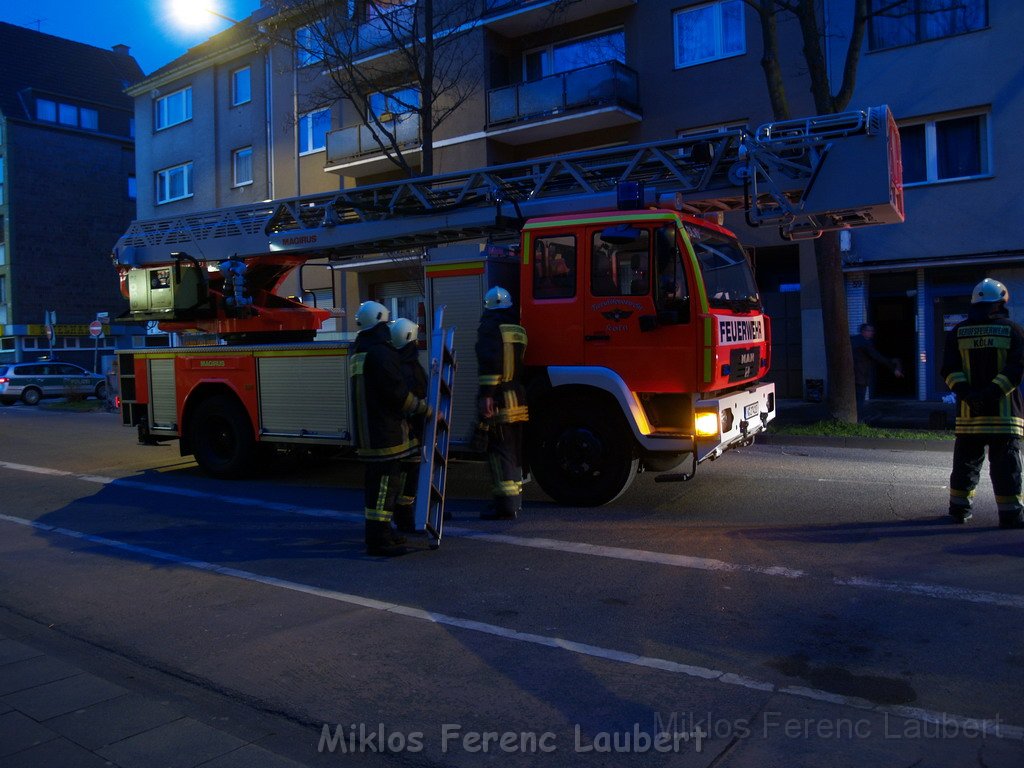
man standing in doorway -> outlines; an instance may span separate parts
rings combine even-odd
[[[987,448],[992,482],[995,493],[1001,528],[1024,528],[1021,495],[1021,462],[1019,443],[1024,431],[1024,400],[1019,390],[1024,374],[1024,329],[1010,320],[1006,305],[1009,293],[1003,283],[986,278],[973,289],[968,317],[947,334],[942,372],[948,387],[958,396],[953,467],[951,475],[949,515],[955,523],[963,524],[972,518],[972,502]]]
[[[890,359],[881,354],[874,346],[874,339],[875,329],[871,324],[865,323],[859,327],[859,334],[851,338],[854,362],[854,369],[857,415],[859,423],[865,423],[865,402],[869,388],[873,387],[875,379],[875,366],[880,365],[890,369],[897,378],[904,377],[899,359]]]

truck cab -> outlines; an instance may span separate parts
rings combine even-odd
[[[531,415],[528,444],[532,469],[544,489],[557,500],[576,504],[603,504],[624,492],[640,468],[666,472],[691,456],[694,463],[715,458],[727,449],[750,441],[774,416],[774,385],[759,383],[769,369],[770,334],[747,257],[733,234],[711,222],[671,210],[605,212],[531,220],[522,230],[521,320],[529,335],[527,354]]]

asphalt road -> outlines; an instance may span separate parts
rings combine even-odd
[[[280,748],[293,759],[315,765],[355,764],[476,766],[500,759],[511,765],[864,766],[1024,765],[1024,532],[998,530],[991,486],[983,481],[973,524],[954,527],[944,519],[950,456],[942,453],[771,446],[750,447],[702,467],[692,483],[659,484],[645,474],[613,505],[591,510],[557,507],[528,485],[525,515],[513,523],[475,519],[489,491],[483,464],[455,464],[449,476],[449,507],[455,514],[441,547],[389,561],[363,555],[359,466],[338,461],[324,468],[285,466],[246,481],[222,482],[205,477],[171,445],[145,447],[109,413],[64,414],[18,406],[0,410],[0,610],[21,624],[64,637],[63,653],[99,648],[110,661],[165,675],[194,691],[200,715],[215,720],[222,705],[295,726],[291,741]],[[384,734],[356,754],[318,753],[323,725],[341,726],[349,749],[359,732]],[[662,731],[661,749],[648,739]]]

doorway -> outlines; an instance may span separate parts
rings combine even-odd
[[[880,365],[876,367],[874,385],[869,395],[874,398],[917,399],[917,381],[916,278],[915,273],[892,273],[888,274],[872,274],[869,280],[868,320],[875,328],[875,347],[886,358],[895,358],[900,361],[903,377],[899,379],[887,368]]]

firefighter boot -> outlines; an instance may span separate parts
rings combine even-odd
[[[963,524],[972,519],[973,515],[971,509],[967,507],[957,506],[952,506],[951,504],[948,514],[954,524]]]
[[[384,521],[366,520],[365,525],[365,535],[366,551],[368,555],[375,556],[392,557],[407,554],[407,548],[395,542],[392,536],[389,523]]]
[[[999,512],[999,527],[1002,529],[1015,529],[1024,528],[1024,512],[1018,510],[1016,511]]]
[[[398,504],[395,509],[393,518],[396,528],[403,533],[416,533],[413,506],[404,504]]]

